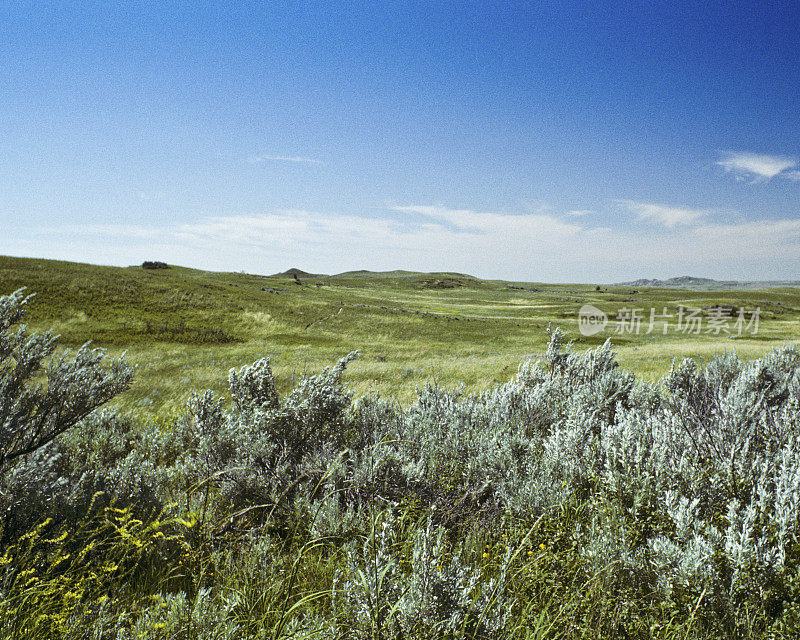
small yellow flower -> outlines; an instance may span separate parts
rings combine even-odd
[[[527,553],[528,556],[533,555],[533,551],[531,550],[530,549]]]
[[[502,534],[505,539],[507,536],[507,534],[505,533],[503,534]]]
[[[545,550],[546,549],[546,545],[544,543],[540,543],[539,547],[541,550]]]
[[[489,554],[485,552],[484,551],[483,556],[484,558],[488,558],[489,556]]]

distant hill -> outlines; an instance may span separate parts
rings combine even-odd
[[[332,277],[337,278],[373,278],[377,279],[392,278],[407,278],[426,277],[455,278],[468,279],[474,281],[481,281],[481,279],[471,275],[454,272],[423,272],[403,270],[381,271],[358,270],[340,273]]]
[[[665,280],[653,279],[640,279],[627,282],[617,283],[611,286],[621,286],[642,288],[647,287],[670,288],[679,288],[706,291],[727,290],[745,290],[787,287],[800,287],[800,281],[720,281],[712,279],[688,276],[680,276]]]
[[[364,270],[356,270],[339,273],[332,277],[338,278],[396,278],[411,277],[421,275],[421,272],[417,272],[404,270],[384,271],[384,272]]]
[[[307,278],[311,278],[326,277],[326,274],[312,274],[296,268],[291,268],[283,272],[271,275],[273,277],[300,278],[304,277]]]

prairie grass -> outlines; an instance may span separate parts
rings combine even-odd
[[[185,315],[186,333],[147,342],[134,326],[129,346],[147,385],[121,397],[135,417],[90,412],[23,454],[0,463],[0,624],[9,639],[199,639],[461,640],[605,639],[678,640],[798,637],[800,626],[800,508],[800,350],[785,347],[750,364],[726,355],[701,368],[686,360],[656,384],[642,383],[620,366],[608,343],[590,351],[569,348],[556,328],[538,354],[518,333],[491,335],[487,343],[444,332],[437,338],[398,337],[403,323],[375,312],[372,323],[342,320],[345,306],[318,321],[358,326],[367,347],[319,373],[324,357],[349,344],[350,334],[330,328],[307,340],[288,316],[308,314],[322,302],[257,308],[240,300],[235,311],[208,303],[208,315],[231,322],[227,339],[211,344],[189,341],[197,317]],[[3,353],[0,408],[6,414],[3,453],[42,433],[42,416],[67,414],[80,394],[104,382],[100,372],[43,366],[49,342],[8,328],[20,320],[18,295],[2,299],[0,333]],[[678,342],[661,335],[647,343],[621,335],[643,365],[672,353]],[[373,391],[396,397],[421,380],[434,381],[408,405],[382,401]],[[79,336],[83,324],[103,324],[103,301],[63,328]],[[424,332],[443,319],[427,310],[411,320]],[[253,351],[273,361],[263,360],[232,370]],[[727,343],[697,341],[698,354]],[[346,280],[376,290],[376,278]],[[142,313],[158,315],[161,302],[155,298]],[[768,328],[775,335],[788,330],[783,319]],[[534,357],[517,370],[508,360]],[[132,373],[119,365],[112,381]]]
[[[190,391],[207,387],[221,393],[229,368],[269,355],[279,389],[288,390],[305,372],[314,371],[358,348],[363,355],[347,372],[348,383],[358,396],[377,391],[385,397],[408,403],[428,382],[470,393],[507,380],[521,361],[545,352],[548,325],[560,326],[577,350],[597,346],[610,336],[620,363],[644,379],[656,380],[669,370],[675,358],[692,357],[703,363],[714,354],[734,349],[741,357],[754,358],[779,345],[800,340],[800,290],[792,288],[711,292],[649,288],[603,287],[598,292],[593,284],[553,284],[488,281],[458,274],[378,273],[363,272],[303,279],[299,286],[292,278],[202,271],[178,267],[160,270],[108,267],[47,260],[0,257],[0,293],[5,294],[24,286],[37,294],[27,317],[32,330],[55,329],[62,345],[76,347],[89,340],[117,355],[127,350],[127,359],[139,367],[134,388],[115,402],[115,408],[147,414],[166,413],[183,406]],[[725,337],[706,334],[661,333],[615,334],[612,322],[604,333],[587,338],[578,333],[577,314],[583,304],[593,304],[613,318],[622,307],[677,311],[679,306],[702,307],[727,304],[747,309],[762,308],[758,336]],[[442,282],[453,288],[441,288],[435,283]]]

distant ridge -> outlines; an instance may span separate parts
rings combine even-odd
[[[355,270],[337,274],[333,277],[349,278],[356,277],[389,278],[409,278],[425,276],[446,277],[462,278],[477,281],[481,279],[471,275],[454,272],[424,272],[403,270],[381,271]]]
[[[325,274],[312,274],[296,268],[291,268],[283,272],[275,274],[271,277],[279,277],[298,278],[302,277],[311,278],[322,277],[326,277]]]
[[[365,270],[356,270],[343,272],[335,275],[334,277],[341,278],[363,277],[384,278],[388,278],[397,277],[395,278],[412,277],[422,275],[422,273],[413,271],[403,270],[381,271],[375,271]]]
[[[688,276],[680,276],[665,280],[653,279],[640,279],[632,281],[617,283],[611,286],[677,288],[712,291],[716,290],[757,289],[788,287],[800,287],[800,281],[720,281],[712,279]]]

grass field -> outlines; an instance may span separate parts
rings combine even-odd
[[[127,386],[132,372],[122,365],[110,376],[87,364],[52,368],[45,390],[37,387],[44,373],[27,365],[50,352],[32,340],[4,357],[4,445],[0,451],[0,625],[14,638],[314,638],[498,640],[638,638],[644,640],[793,639],[800,629],[798,400],[800,396],[800,355],[785,349],[751,364],[721,357],[704,371],[685,365],[656,385],[636,383],[628,371],[657,382],[677,357],[705,361],[728,349],[753,359],[777,345],[799,342],[800,289],[718,291],[485,281],[463,274],[400,272],[261,276],[185,269],[120,268],[0,256],[0,293],[29,289],[28,331],[54,329],[67,349],[92,341],[136,365],[133,387],[108,403],[121,412],[88,413]],[[586,338],[579,330],[579,309],[589,303],[611,318],[604,331]],[[15,344],[17,296],[0,313],[0,344]],[[681,309],[697,309],[703,323],[695,334],[674,327]],[[758,331],[734,329],[740,310],[761,309]],[[627,309],[642,310],[642,330],[616,333]],[[263,366],[240,368],[228,389],[228,371],[269,355],[276,377]],[[318,373],[357,348],[358,361]],[[572,353],[548,326],[560,327],[574,344]],[[648,333],[651,307],[667,319]],[[210,394],[186,397],[208,388],[229,397],[223,403]],[[400,403],[353,397],[377,392]],[[616,346],[620,362],[603,346],[609,336]],[[517,369],[530,356],[544,356],[539,363]],[[730,333],[708,333],[721,320]],[[447,389],[487,393],[456,396]]]
[[[166,412],[181,406],[190,392],[209,388],[223,392],[229,369],[269,355],[280,389],[288,389],[305,371],[317,371],[352,350],[361,350],[361,358],[348,368],[347,385],[359,395],[375,391],[403,402],[415,397],[415,389],[433,381],[447,387],[480,390],[509,378],[523,359],[544,353],[548,324],[560,327],[579,350],[612,339],[621,364],[647,379],[656,379],[669,369],[674,358],[692,357],[704,362],[714,354],[733,349],[743,357],[758,357],[773,346],[800,341],[800,290],[794,288],[724,291],[596,286],[592,284],[554,284],[489,281],[459,274],[401,272],[355,272],[333,276],[301,277],[299,285],[292,277],[209,272],[178,267],[150,271],[137,266],[122,268],[37,259],[0,257],[0,295],[25,287],[36,295],[29,305],[27,320],[32,330],[54,329],[61,337],[60,344],[75,347],[89,340],[116,355],[127,350],[127,359],[138,366],[134,388],[115,401],[117,407],[145,415]],[[744,310],[761,309],[758,334],[732,335],[707,333],[708,309],[715,305],[731,305]],[[587,338],[578,333],[578,311],[583,304],[592,304],[612,318],[605,331]],[[680,306],[706,309],[699,334],[678,332],[674,327]],[[618,333],[617,314],[625,309],[644,309],[641,332]],[[659,324],[647,335],[650,309],[671,314],[666,335]]]

